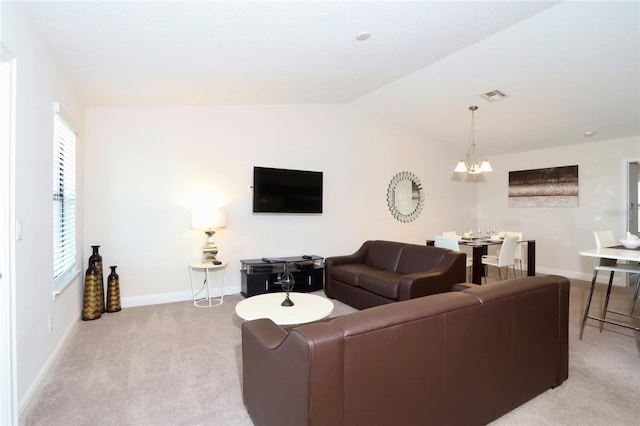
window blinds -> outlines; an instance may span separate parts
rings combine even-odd
[[[53,272],[54,283],[75,267],[76,253],[76,135],[58,114],[54,114],[53,169],[53,240],[54,247]]]

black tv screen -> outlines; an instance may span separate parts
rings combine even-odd
[[[263,167],[254,167],[253,186],[253,213],[322,213],[323,193],[323,172],[271,168]]]

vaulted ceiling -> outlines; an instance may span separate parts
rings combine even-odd
[[[34,1],[20,3],[64,70],[78,86],[86,106],[276,104],[352,104],[409,127],[427,138],[466,149],[470,120],[469,105],[476,105],[476,138],[483,154],[488,155],[639,135],[640,131],[640,7],[638,2],[462,1],[156,1]],[[478,95],[495,90],[503,91],[508,97],[491,103]],[[368,40],[357,41],[357,34],[370,33]],[[595,131],[595,135],[585,139],[584,131]]]

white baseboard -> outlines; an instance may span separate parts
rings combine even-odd
[[[558,275],[573,279],[581,280],[591,282],[593,277],[593,273],[586,273],[550,268],[536,267],[536,273],[547,275]],[[614,275],[613,285],[622,287],[626,286],[624,274],[619,273]],[[609,273],[603,272],[598,274],[597,282],[600,283],[608,284],[609,277]]]
[[[79,324],[79,320],[70,326],[43,367],[38,375],[33,381],[22,399],[19,403],[19,416],[22,416],[26,411],[33,397],[40,388],[43,379],[49,371],[64,347],[72,333]],[[128,297],[122,299],[122,308],[188,301],[193,299],[191,291],[182,291],[178,292],[152,295]],[[572,279],[577,279],[591,282],[592,274],[551,268],[537,267],[536,272],[546,275],[560,275]],[[225,286],[224,294],[227,295],[237,294],[241,292],[241,288],[238,284],[237,286]],[[616,274],[613,285],[624,286],[625,282],[621,274]],[[597,281],[604,283],[608,283],[608,274],[600,274]],[[213,291],[212,297],[219,297],[220,293],[219,289]]]
[[[48,358],[43,367],[33,381],[18,404],[18,412],[19,424],[23,424],[21,417],[26,413],[34,397],[41,389],[43,380],[46,376],[62,351],[66,345],[69,339],[80,323],[80,319],[77,320],[70,325]]]
[[[161,304],[188,301],[193,300],[192,291],[182,291],[180,292],[169,293],[141,296],[128,297],[122,299],[121,304],[123,308]],[[241,292],[241,287],[239,286],[225,286],[224,295],[237,294]],[[220,297],[220,289],[212,289],[211,297]]]
[[[20,418],[27,412],[33,398],[40,390],[44,379],[62,351],[71,336],[80,322],[80,318],[67,329],[67,330],[47,360],[45,364],[31,384],[18,404],[18,417]],[[123,298],[121,302],[122,308],[188,301],[194,299],[190,290],[180,292],[152,295]],[[237,286],[225,286],[224,295],[237,294],[241,292],[241,288],[238,284]],[[212,297],[220,297],[220,289],[212,289]],[[21,418],[19,424],[23,423]]]

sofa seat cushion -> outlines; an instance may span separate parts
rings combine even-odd
[[[358,286],[378,295],[395,300],[398,298],[398,288],[402,274],[390,271],[374,271],[370,272],[361,273],[358,280]]]
[[[380,269],[376,268],[376,267],[364,264],[346,264],[342,265],[336,265],[331,270],[331,278],[353,286],[359,286],[359,277],[363,274],[380,272]]]

